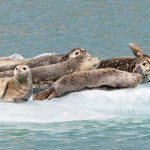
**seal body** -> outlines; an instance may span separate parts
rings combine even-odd
[[[101,62],[98,68],[105,68],[109,67],[125,71],[130,72],[132,72],[140,74],[142,78],[141,82],[149,82],[150,80],[150,58],[145,56],[143,57],[119,57],[103,60]]]
[[[91,55],[87,53],[85,49],[81,48],[76,48],[72,50],[66,54],[51,54],[51,53],[43,55],[38,56],[34,58],[25,59],[21,60],[2,59],[0,59],[0,72],[6,71],[9,70],[14,70],[15,67],[20,64],[25,64],[29,66],[31,68],[42,66],[49,65],[62,62],[65,61],[70,60],[70,59],[78,57],[80,55],[84,55],[89,56]]]
[[[98,68],[105,68],[109,67],[125,71],[132,72],[134,71],[132,70],[136,67],[135,66],[137,63],[138,58],[130,57],[113,57],[115,58],[105,59],[107,60],[102,60]]]
[[[36,68],[32,68],[31,70],[33,78],[34,90],[34,94],[40,92],[40,91],[48,88],[56,81],[63,76],[69,74],[76,72],[84,71],[89,70],[96,69],[100,63],[100,59],[98,57],[94,57],[82,55],[70,60],[63,62],[51,65],[38,67]]]
[[[89,70],[96,69],[100,63],[100,59],[97,57],[95,57],[82,55],[72,59],[59,63],[56,64],[43,66],[39,67],[31,68],[32,75],[32,79],[34,86],[34,93],[38,93],[40,91],[46,89],[44,88],[49,88],[54,82],[63,76],[69,74],[76,72]],[[3,71],[5,72],[0,72],[0,77],[9,77],[13,76],[13,71]]]
[[[66,93],[74,92],[75,91],[79,91],[83,89],[90,88],[98,88],[104,86],[112,87],[115,88],[119,88],[134,87],[139,83],[141,78],[140,75],[119,70],[111,68],[106,68],[104,69],[98,69],[87,71],[83,71],[64,76],[55,82],[50,89],[45,90],[33,96],[33,99],[38,100],[49,99],[49,100],[55,97],[61,96],[62,95]]]
[[[12,77],[0,78],[0,97],[1,101],[10,102],[22,102],[26,101],[31,97],[32,93],[32,78],[30,68],[26,65],[20,65],[16,67],[14,71],[14,76]]]

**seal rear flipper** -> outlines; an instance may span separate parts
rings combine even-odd
[[[52,94],[54,90],[50,88],[51,89],[47,89],[38,93],[39,94],[34,94],[33,96],[33,100],[44,100],[48,98],[51,94],[51,92]]]
[[[129,47],[130,47],[133,53],[136,57],[150,57],[150,56],[149,56],[145,54],[144,53],[135,43],[129,43]]]
[[[54,92],[46,99],[50,100],[55,97],[56,97],[56,93]]]

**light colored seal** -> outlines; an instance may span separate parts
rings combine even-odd
[[[14,76],[12,77],[0,78],[0,97],[1,101],[8,102],[22,102],[26,101],[31,97],[32,93],[32,78],[30,68],[26,65],[20,65],[16,67],[14,71]]]
[[[21,55],[19,54],[14,54],[12,55],[11,55],[7,57],[0,57],[0,60],[4,59],[7,60],[21,60],[25,58]]]
[[[79,72],[64,76],[58,80],[52,85],[50,89],[45,90],[33,96],[33,99],[36,100],[51,99],[55,97],[58,97],[66,93],[74,92],[75,91],[79,91],[83,89],[90,88],[98,88],[104,86],[112,87],[114,88],[118,88],[135,87],[139,82],[141,77],[140,76],[140,75],[123,71],[118,70],[111,68],[107,68],[103,69],[98,69],[87,71]]]

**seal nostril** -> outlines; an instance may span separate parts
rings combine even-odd
[[[98,66],[98,63],[94,63],[93,66],[95,68],[99,67]]]

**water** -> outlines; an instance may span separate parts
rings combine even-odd
[[[97,150],[101,149],[106,150],[112,149],[113,150],[128,149],[133,150],[150,149],[149,139],[150,137],[150,98],[149,89],[150,83],[140,85],[133,89],[126,89],[110,91],[96,90],[89,90],[70,94],[60,98],[56,98],[51,101],[29,101],[23,104],[16,104],[0,103],[0,149],[21,150],[29,149],[50,150],[72,150],[76,149],[91,150]],[[104,1],[96,0],[65,0],[61,1],[57,0],[54,1],[50,0],[27,0],[23,1],[17,0],[0,0],[0,51],[2,56],[7,56],[16,53],[20,53],[26,58],[35,56],[44,52],[51,52],[64,53],[75,47],[83,47],[94,56],[98,56],[104,59],[115,56],[133,56],[128,46],[128,42],[134,42],[143,49],[145,53],[150,54],[149,50],[150,44],[150,9],[149,11],[150,1],[132,0],[121,1],[109,0]]]

